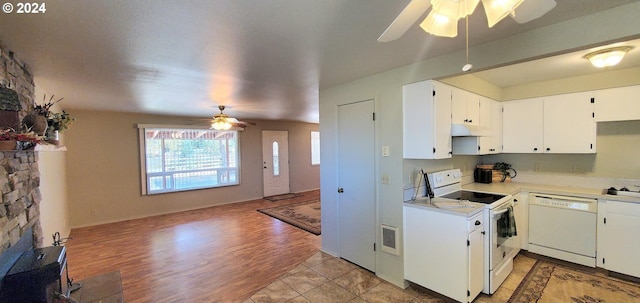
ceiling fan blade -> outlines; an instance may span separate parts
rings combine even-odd
[[[528,0],[523,2],[516,8],[514,13],[512,17],[516,22],[520,24],[528,22],[535,19],[539,18],[548,12],[556,6],[556,0]]]
[[[377,40],[379,42],[387,42],[395,40],[401,37],[428,9],[431,5],[430,0],[412,0],[402,11],[387,28]]]

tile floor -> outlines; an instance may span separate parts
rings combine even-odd
[[[449,299],[416,285],[412,285],[406,289],[402,289],[377,277],[372,273],[348,262],[319,251],[310,258],[249,298],[243,303],[292,302],[347,302],[360,303],[364,302],[375,303],[379,302],[422,303],[451,302]],[[493,302],[506,302],[518,285],[535,263],[535,259],[519,254],[514,260],[514,269],[512,273],[499,289],[491,296],[482,294],[473,301],[478,303]]]

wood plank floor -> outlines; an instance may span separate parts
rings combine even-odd
[[[67,243],[69,273],[71,278],[78,280],[117,270],[121,273],[125,302],[242,302],[318,251],[321,243],[321,238],[256,211],[256,209],[315,199],[319,199],[319,190],[302,193],[301,197],[276,202],[257,200],[116,223],[76,229],[71,230],[71,238]]]

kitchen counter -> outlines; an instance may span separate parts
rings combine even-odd
[[[445,206],[441,207],[435,205],[442,203],[441,205],[455,206],[455,204],[461,204],[459,201],[450,199],[438,198],[439,197],[434,198],[434,203],[431,203],[429,197],[419,197],[413,201],[408,201],[404,202],[404,206],[417,208],[424,209],[460,216],[468,217],[472,217],[478,213],[482,212],[484,205],[479,203],[469,202],[464,202],[465,204],[470,205],[475,207],[470,207],[454,208]]]
[[[482,183],[470,183],[463,186],[462,188],[466,190],[490,192],[508,194],[514,195],[522,191],[529,192],[538,192],[550,194],[565,195],[569,195],[587,198],[603,199],[636,203],[640,203],[640,198],[636,198],[627,196],[611,195],[603,194],[603,189],[584,188],[578,187],[562,186],[539,184],[534,183],[516,182],[500,182],[484,184]]]

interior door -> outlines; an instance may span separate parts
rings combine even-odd
[[[375,236],[375,210],[374,131],[373,115],[374,111],[374,101],[370,100],[338,106],[338,153],[338,179],[339,185],[338,194],[340,257],[350,261],[368,270],[375,271],[375,254],[374,250]]]
[[[270,131],[264,130],[262,134],[263,166],[263,180],[264,196],[270,196],[288,193],[290,192],[289,183],[289,170],[288,147],[288,131]]]

